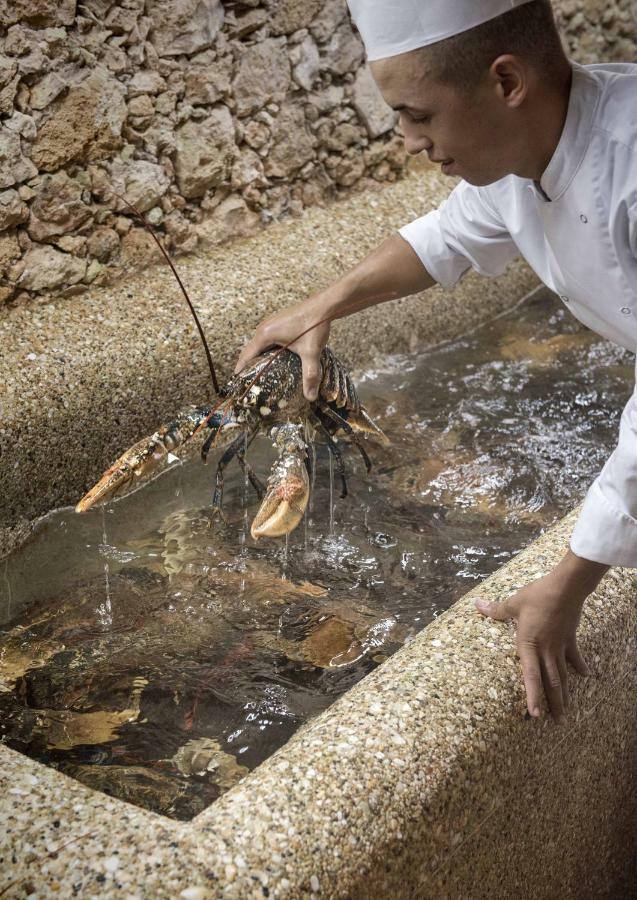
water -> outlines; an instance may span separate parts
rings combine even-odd
[[[285,540],[253,542],[247,525],[258,503],[238,464],[226,469],[225,524],[210,512],[215,464],[179,463],[135,494],[81,517],[64,508],[42,519],[31,541],[4,563],[0,587],[0,721],[5,743],[108,793],[176,818],[190,819],[285,742],[300,724],[323,710],[463,594],[518,551],[578,501],[615,443],[621,409],[632,388],[632,358],[581,328],[545,294],[466,337],[425,354],[387,359],[358,380],[363,400],[394,443],[389,448],[368,446],[375,468],[368,477],[356,450],[346,452],[349,498],[331,500],[330,464],[325,446],[317,444],[311,519]],[[270,440],[258,439],[249,450],[252,466],[265,478],[272,460]]]

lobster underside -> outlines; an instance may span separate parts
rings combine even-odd
[[[372,465],[360,438],[364,435],[385,443],[388,439],[363,408],[348,372],[329,348],[324,348],[321,358],[322,373],[317,400],[311,403],[303,396],[301,363],[298,356],[289,350],[273,350],[259,356],[248,368],[232,379],[222,391],[222,401],[214,406],[199,406],[183,411],[171,422],[129,448],[104,474],[98,482],[77,504],[76,511],[82,512],[129,490],[168,461],[182,445],[206,430],[210,431],[203,444],[201,453],[204,461],[211,447],[221,445],[225,447],[217,465],[212,506],[222,515],[224,469],[235,457],[262,501],[251,526],[252,537],[279,537],[291,533],[302,520],[309,500],[311,477],[306,433],[319,434],[325,438],[341,481],[343,498],[347,493],[344,463],[338,438],[342,436],[359,449],[368,471]],[[246,450],[259,431],[270,433],[279,455],[264,486],[246,460]]]

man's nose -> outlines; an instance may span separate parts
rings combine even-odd
[[[407,122],[405,117],[401,116],[400,124],[403,135],[406,152],[410,155],[416,155],[420,153],[424,150],[429,150],[433,148],[433,143],[422,131],[420,126]]]

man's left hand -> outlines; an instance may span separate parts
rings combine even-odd
[[[537,718],[540,714],[542,691],[546,694],[550,710],[556,722],[561,723],[569,706],[567,662],[580,674],[585,675],[589,672],[577,646],[576,633],[585,599],[595,588],[609,567],[577,556],[569,550],[557,566],[548,574],[524,587],[502,602],[493,602],[476,598],[475,605],[479,612],[486,616],[502,621],[513,619],[517,620],[517,649],[523,672],[529,714]]]

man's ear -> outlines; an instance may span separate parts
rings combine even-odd
[[[511,54],[503,54],[494,60],[489,69],[489,76],[499,99],[510,108],[515,108],[519,107],[527,95],[529,86],[529,78],[528,67],[518,56]]]

